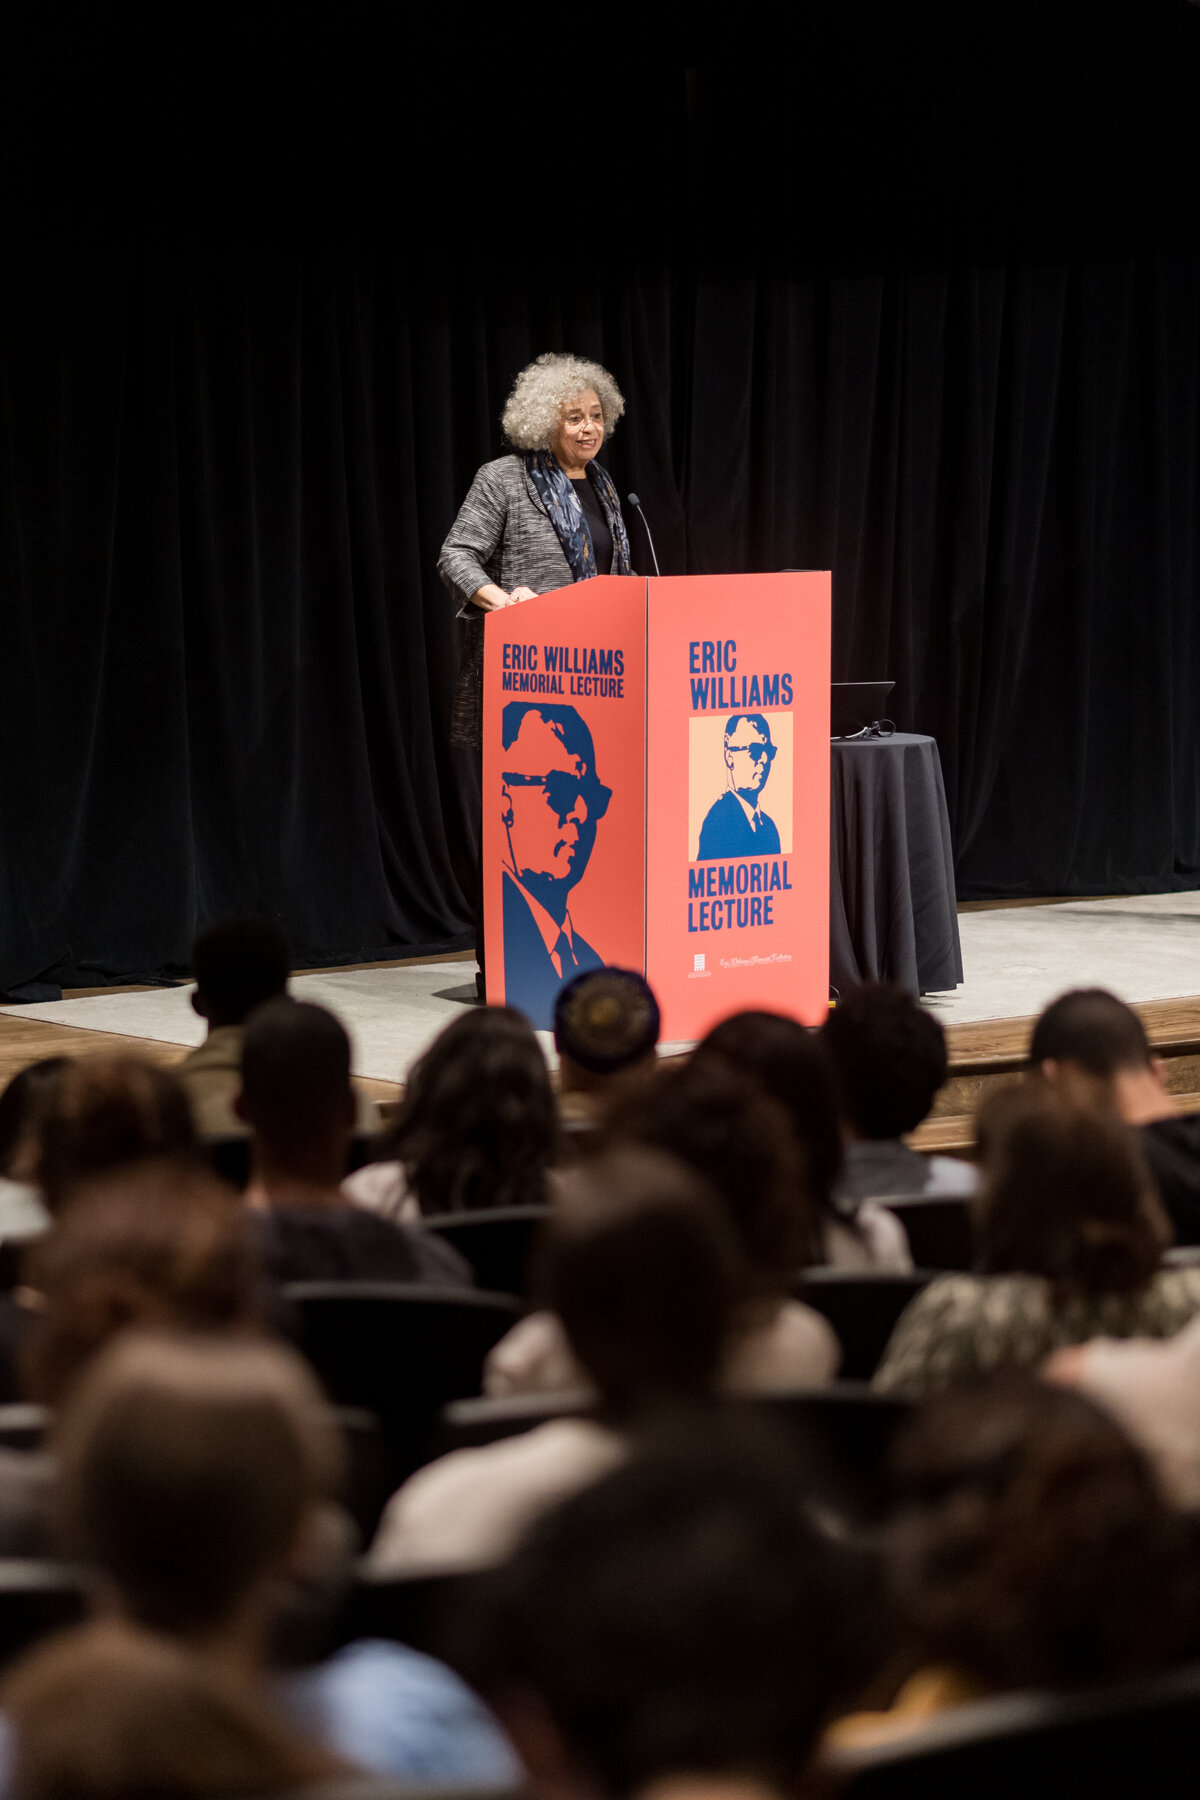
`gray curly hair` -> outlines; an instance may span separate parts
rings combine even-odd
[[[610,435],[625,409],[624,399],[613,377],[599,364],[567,353],[543,353],[519,373],[504,407],[501,420],[507,440],[519,451],[550,450],[564,406],[590,388],[595,390],[602,409],[606,437]]]

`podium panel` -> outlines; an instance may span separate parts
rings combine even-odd
[[[646,586],[644,578],[605,576],[487,614],[485,627],[483,801],[484,910],[488,997],[518,1007],[538,1029],[550,1029],[557,990],[577,970],[609,964],[644,971],[645,864]]]
[[[697,1039],[721,1018],[745,1009],[780,1010],[815,1026],[825,1018],[828,1004],[830,576],[826,573],[653,578],[648,582],[647,851],[647,976],[659,999],[667,1039]]]
[[[828,992],[830,576],[823,573],[714,577],[603,577],[488,614],[485,625],[483,801],[484,910],[489,999],[517,1006],[541,1029],[550,1028],[557,989],[578,970],[610,964],[643,971],[659,997],[665,1041],[696,1039],[721,1018],[748,1007],[783,1011],[814,1025],[825,1016]]]

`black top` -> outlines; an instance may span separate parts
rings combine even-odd
[[[392,1222],[356,1206],[342,1209],[274,1209],[251,1215],[256,1224],[268,1278],[275,1284],[318,1280],[365,1280],[429,1283],[440,1286],[474,1286],[474,1276],[465,1260],[436,1234]]]
[[[1176,1244],[1200,1244],[1200,1116],[1192,1115],[1155,1121],[1141,1128],[1142,1145],[1174,1228]]]
[[[597,573],[606,574],[611,572],[613,549],[612,533],[605,513],[594,484],[586,476],[580,479],[572,479],[572,486],[586,518],[591,534]]]

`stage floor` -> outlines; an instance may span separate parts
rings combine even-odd
[[[1131,1003],[1177,999],[1200,994],[1200,893],[1184,893],[966,910],[959,917],[966,980],[955,992],[927,997],[927,1003],[955,1039],[955,1027],[972,1026],[971,1039],[983,1049],[987,1035],[983,1022],[1028,1017],[1067,986],[1104,985]],[[378,1084],[385,1098],[438,1031],[474,999],[474,962],[468,956],[325,971],[292,977],[294,994],[330,1007],[344,1020],[353,1041],[356,1073]],[[38,1056],[141,1044],[158,1061],[173,1062],[204,1037],[204,1025],[190,1007],[191,986],[176,988],[94,993],[49,1004],[0,1008],[0,1079]]]

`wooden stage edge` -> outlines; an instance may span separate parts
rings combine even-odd
[[[931,1115],[910,1141],[919,1149],[969,1155],[973,1142],[973,1115],[982,1096],[993,1087],[1018,1079],[1025,1066],[1034,1017],[1026,1016],[974,1022],[947,1028],[951,1070]],[[77,1056],[102,1052],[135,1054],[163,1067],[178,1063],[187,1053],[187,1046],[0,1015],[0,1087],[28,1063],[53,1055]],[[1163,1059],[1168,1086],[1181,1113],[1200,1110],[1200,996],[1137,1004],[1155,1053]],[[395,1103],[402,1090],[400,1084],[368,1078],[360,1085],[380,1104]],[[474,961],[470,951],[409,960]],[[362,966],[403,966],[400,962]]]

